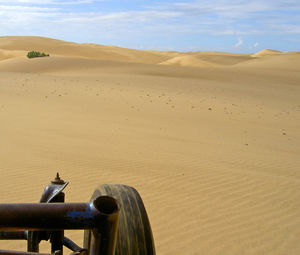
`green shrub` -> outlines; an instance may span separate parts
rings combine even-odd
[[[48,54],[42,53],[35,51],[30,51],[32,52],[28,52],[27,57],[30,58],[42,57],[46,57],[50,55]]]

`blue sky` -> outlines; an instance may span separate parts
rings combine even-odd
[[[138,49],[193,51],[221,51],[245,53],[256,52],[262,49],[269,48],[284,51],[300,51],[300,0],[177,0],[49,0],[0,0],[0,36],[19,35],[28,35],[43,36],[81,43],[85,42],[119,46]]]

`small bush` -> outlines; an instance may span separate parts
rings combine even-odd
[[[35,51],[30,51],[32,52],[28,52],[27,57],[30,58],[42,57],[46,57],[50,55],[48,54],[42,53]]]

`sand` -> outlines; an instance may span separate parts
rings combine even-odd
[[[210,254],[300,254],[300,170],[300,52],[278,53],[269,50],[257,55],[195,52],[184,53],[130,50],[116,47],[90,44],[78,44],[39,37],[0,37],[0,144],[1,202],[37,202],[45,185],[59,172],[63,178],[71,182],[66,190],[66,201],[71,202],[88,202],[98,183],[120,183],[133,186],[140,192],[148,212],[155,240],[157,254]],[[25,249],[25,242],[0,241],[1,249]],[[27,59],[25,55],[28,50],[39,50],[52,55],[47,58]],[[82,232],[67,232],[79,245],[82,241]]]

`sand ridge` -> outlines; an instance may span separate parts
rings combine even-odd
[[[300,136],[300,73],[299,56],[297,52],[256,57],[246,54],[207,53],[199,52],[184,53],[151,51],[136,53],[116,47],[107,47],[103,60],[99,45],[79,45],[47,38],[26,37],[0,38],[0,49],[11,57],[0,60],[0,170],[2,181],[0,186],[1,202],[37,202],[45,185],[60,171],[61,177],[71,182],[65,191],[67,202],[87,202],[99,183],[121,183],[134,186],[140,193],[146,205],[155,239],[157,254],[207,254],[212,255],[253,254],[298,254],[300,249],[299,238],[300,183],[299,160]],[[9,55],[10,51],[27,52],[32,45],[52,55],[48,58],[27,59],[24,54]],[[158,63],[177,58],[214,64],[210,66],[196,66],[160,65]],[[1,241],[1,247],[19,250],[27,248],[24,241],[16,242]],[[68,231],[67,236],[82,244],[82,232]],[[85,55],[92,48],[99,49],[97,57]],[[43,244],[41,251],[48,251]]]
[[[34,37],[27,36],[23,37],[0,37],[0,49],[12,50],[22,50],[29,51],[34,50],[48,53],[55,56],[76,57],[82,57],[92,59],[97,59],[117,61],[130,62],[134,62],[157,63],[162,61],[166,59],[166,57],[153,53],[149,53],[146,51],[142,51],[123,48],[111,46],[107,46],[91,44],[81,44],[68,42],[42,37]]]
[[[167,60],[160,63],[158,64],[165,65],[171,65],[186,66],[205,67],[216,67],[217,65],[210,62],[201,60],[194,56],[179,56]]]
[[[0,61],[7,59],[22,57],[24,57],[27,53],[26,51],[18,50],[6,50],[0,49]]]
[[[269,49],[265,49],[263,50],[258,52],[254,54],[251,55],[254,57],[261,57],[265,56],[274,55],[282,54],[282,52],[274,50]]]
[[[180,66],[203,67],[231,66],[243,63],[250,63],[254,60],[263,60],[267,57],[281,55],[299,55],[298,52],[283,53],[275,50],[266,49],[254,54],[237,54],[218,52],[177,52],[149,51],[136,50],[112,46],[107,46],[95,44],[83,43],[81,44],[52,39],[43,37],[29,36],[17,37],[19,36],[9,36],[7,37],[0,37],[0,60],[25,56],[28,51],[34,50],[48,53],[52,56],[70,57],[81,58],[106,60],[107,61],[125,62],[149,64],[175,65]]]

